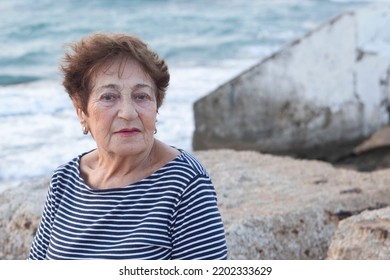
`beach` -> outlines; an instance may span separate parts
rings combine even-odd
[[[83,136],[73,107],[62,87],[58,67],[63,51],[63,45],[91,32],[130,32],[142,38],[166,60],[170,68],[171,80],[166,99],[158,114],[157,133],[156,138],[176,147],[191,151],[194,126],[193,103],[200,98],[288,43],[314,28],[324,21],[344,11],[365,6],[369,2],[353,1],[216,1],[211,2],[201,1],[96,1],[86,4],[76,1],[68,1],[59,5],[53,1],[2,1],[0,8],[2,19],[0,23],[0,36],[4,41],[0,54],[0,132],[0,186],[6,187],[14,185],[19,181],[50,175],[55,168],[79,154],[96,147],[90,136]]]

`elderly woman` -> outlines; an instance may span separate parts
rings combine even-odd
[[[61,68],[64,74],[63,84],[73,103],[84,134],[90,133],[98,148],[82,154],[56,169],[51,180],[41,221],[30,251],[28,259],[226,259],[227,253],[223,226],[216,202],[216,193],[206,170],[191,154],[163,143],[155,138],[156,128],[156,114],[163,101],[169,81],[169,73],[166,64],[138,38],[123,34],[94,34],[73,45],[71,51],[66,54]]]

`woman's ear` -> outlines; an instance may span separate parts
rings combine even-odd
[[[79,102],[76,101],[78,100],[72,99],[71,99],[77,115],[79,119],[79,121],[81,125],[83,134],[87,135],[89,131],[88,118],[88,114],[87,114],[82,110]],[[91,134],[92,136],[92,133]]]
[[[84,124],[81,122],[84,122],[85,124],[86,119],[86,115],[81,108],[80,104],[76,100],[72,99],[72,103],[74,108],[75,108],[76,113],[79,119],[81,124]]]
[[[83,120],[85,123],[85,114],[81,108],[77,107],[75,107],[76,113],[81,123]]]
[[[87,119],[86,115],[82,109],[78,107],[75,107],[76,113],[79,119],[82,129],[84,135],[88,134],[89,130],[88,124],[87,123]]]
[[[75,108],[75,109],[81,125],[83,126],[87,126],[87,117],[86,115],[82,109],[78,107]]]

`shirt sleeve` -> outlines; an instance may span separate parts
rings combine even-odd
[[[46,199],[43,212],[39,226],[31,246],[28,258],[30,260],[42,260],[46,258],[46,252],[50,242],[50,238],[55,214],[56,210],[56,204],[54,183],[54,179],[52,177]]]
[[[197,175],[185,190],[179,203],[177,208],[177,212],[172,231],[172,259],[227,259],[227,250],[224,229],[221,217],[217,205],[217,198],[215,190],[210,178],[206,175]]]

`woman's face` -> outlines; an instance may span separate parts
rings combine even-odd
[[[93,81],[93,88],[89,98],[88,107],[88,116],[84,115],[78,109],[79,116],[84,118],[85,122],[97,144],[99,150],[111,154],[124,156],[129,155],[136,155],[146,151],[152,147],[154,140],[154,135],[156,120],[157,109],[155,93],[156,89],[155,85],[151,78],[144,72],[138,63],[132,60],[122,61],[118,59],[108,68],[104,67],[95,77]]]

